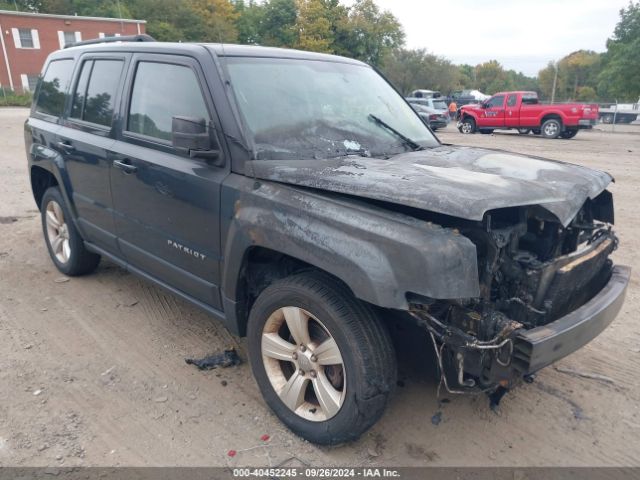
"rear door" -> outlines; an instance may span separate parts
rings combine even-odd
[[[483,128],[499,128],[505,126],[505,95],[495,95],[486,102],[485,101],[486,108],[483,109],[481,117],[483,118],[481,124]]]
[[[219,281],[220,240],[219,223],[221,182],[228,175],[229,167],[216,167],[201,159],[192,158],[175,150],[171,144],[172,116],[203,118],[208,122],[219,125],[200,65],[194,58],[178,55],[134,54],[127,78],[127,91],[122,103],[122,130],[110,151],[112,192],[119,246],[129,264],[137,269],[215,308],[220,308]]]
[[[507,96],[506,104],[505,119],[505,127],[520,127],[520,108],[517,94],[513,93]]]
[[[128,59],[128,54],[88,54],[80,58],[71,90],[71,100],[68,113],[59,132],[58,149],[64,153],[65,164],[70,180],[70,191],[78,214],[78,224],[86,240],[112,253],[118,253],[110,187],[110,174],[111,164],[106,154],[115,142],[113,130],[114,126],[114,110],[120,99],[123,75]]]
[[[29,156],[34,164],[40,162],[47,163],[54,159],[63,159],[56,162],[60,171],[62,183],[65,183],[64,170],[64,154],[60,152],[58,145],[58,135],[66,101],[68,89],[73,74],[74,62],[73,58],[64,58],[51,60],[43,72],[43,76],[37,88],[36,97],[31,113],[25,124],[25,132]],[[66,189],[62,188],[62,193],[66,196]],[[73,211],[73,204],[69,205]]]

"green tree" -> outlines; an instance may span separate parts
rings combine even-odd
[[[404,49],[396,49],[384,59],[381,68],[386,77],[392,82],[400,92],[406,95],[413,90],[420,88],[426,88],[449,93],[459,84],[460,70],[449,61],[443,58],[429,53],[423,49],[408,50]]]
[[[579,50],[568,55],[561,60],[559,67],[563,73],[562,77],[564,85],[566,98],[575,99],[580,88],[588,86],[592,87],[595,86],[597,73],[600,69],[600,55],[594,51]]]
[[[459,71],[458,84],[455,88],[469,88],[467,89],[475,88],[475,81],[476,75],[474,66],[467,64],[463,64],[458,67]]]
[[[601,95],[615,98],[621,101],[637,101],[640,96],[640,2],[630,2],[628,7],[620,10],[620,20],[615,28],[613,37],[607,40],[607,51],[604,56],[603,61],[604,67],[598,76],[598,88]]]
[[[247,3],[242,0],[237,0],[234,4],[235,10],[238,16],[235,23],[238,34],[238,42],[245,44],[260,44],[262,40],[261,31],[261,25],[264,15],[264,9],[262,4],[251,0]]]
[[[264,4],[264,12],[260,26],[260,34],[261,42],[265,45],[281,47],[292,47],[297,42],[297,35],[295,27],[297,16],[297,8],[294,0],[267,0]]]
[[[556,66],[554,62],[550,61],[544,69],[540,70],[538,74],[538,78],[539,92],[543,98],[548,99],[552,98],[552,92]]]
[[[553,85],[557,66],[557,74],[555,100],[560,101],[568,101],[577,99],[579,91],[585,87],[589,87],[597,92],[597,77],[601,67],[601,54],[592,51],[584,50],[578,50],[562,58],[555,65],[552,61],[542,70],[538,73],[538,81],[541,95],[549,100],[552,96]]]
[[[297,5],[298,12],[295,27],[298,37],[294,46],[299,49],[319,52],[332,53],[334,46],[334,37],[331,20],[329,13],[329,6],[322,0],[298,0]]]
[[[584,86],[578,88],[577,93],[574,100],[581,102],[586,102],[593,101],[597,98],[597,94],[594,88],[590,86]]]
[[[507,73],[499,62],[495,60],[491,60],[475,66],[475,77],[476,88],[486,94],[492,94],[499,91],[509,90],[513,90],[515,87],[513,80]]]
[[[238,36],[235,23],[239,16],[234,7],[228,0],[189,0],[188,4],[190,8],[200,20],[195,26],[195,31],[185,30],[190,39],[205,42],[237,42]]]
[[[510,79],[510,82],[514,89],[519,90],[535,91],[539,91],[539,86],[538,81],[536,77],[530,77],[525,75],[521,72],[517,72],[513,70],[508,70],[507,74]]]
[[[354,57],[376,66],[380,65],[386,54],[404,45],[404,32],[397,18],[388,11],[381,11],[373,0],[357,0],[349,10],[347,15],[340,19],[336,28],[336,53]]]
[[[146,31],[159,41],[181,41],[198,40],[197,34],[205,28],[202,20],[186,0],[129,0],[128,7],[133,17],[147,20]]]

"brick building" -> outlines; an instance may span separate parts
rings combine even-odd
[[[133,35],[145,33],[145,21],[122,19],[44,14],[0,10],[0,86],[17,90],[33,90],[46,57],[52,52],[62,48],[67,44],[77,41],[109,36]]]

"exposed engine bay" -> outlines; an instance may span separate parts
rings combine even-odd
[[[437,300],[415,299],[410,314],[432,335],[445,389],[454,393],[493,391],[500,387],[509,388],[520,380],[527,373],[526,352],[521,352],[516,338],[519,332],[547,325],[582,306],[597,294],[610,279],[613,265],[608,256],[616,249],[618,241],[612,230],[613,212],[611,194],[606,190],[593,200],[588,199],[572,221],[565,228],[547,211],[538,206],[510,208],[488,212],[482,222],[467,222],[457,225],[457,231],[475,243],[478,253],[479,297],[460,300]]]

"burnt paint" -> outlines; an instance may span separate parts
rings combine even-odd
[[[476,297],[480,294],[475,246],[469,239],[452,231],[430,223],[354,200],[349,200],[324,192],[317,192],[271,182],[256,182],[252,179],[232,174],[225,181],[223,187],[223,231],[227,232],[224,247],[223,291],[228,298],[236,299],[236,287],[242,259],[248,248],[256,246],[272,249],[321,268],[345,282],[357,297],[379,306],[402,309],[408,309],[406,294],[410,292],[434,298],[453,298]]]
[[[593,199],[605,189],[612,179],[607,173],[565,163],[493,150],[463,147],[440,146],[436,148],[403,154],[387,159],[351,157],[325,160],[261,160],[247,163],[248,173],[259,178],[399,204],[470,220],[482,220],[486,212],[494,209],[530,205],[539,205],[553,214],[564,226],[568,225],[588,198]]]

